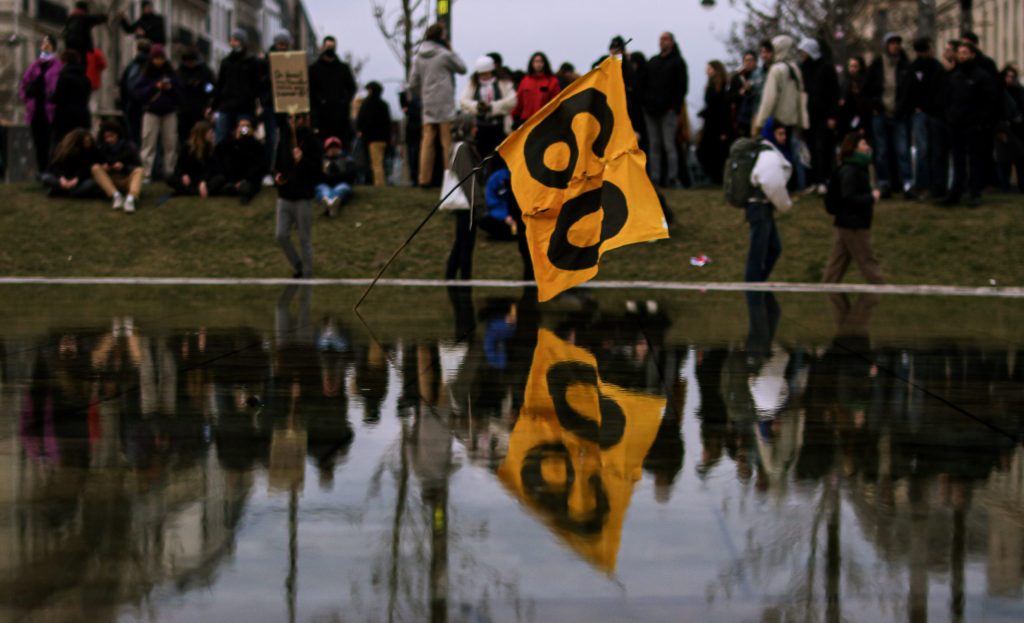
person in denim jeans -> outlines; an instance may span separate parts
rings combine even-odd
[[[937,179],[933,181],[932,177],[941,178],[941,173],[937,171],[933,172],[937,167],[933,154],[941,137],[941,118],[944,112],[943,103],[942,81],[944,77],[944,70],[941,64],[934,56],[932,41],[924,37],[916,40],[913,45],[917,57],[910,66],[911,83],[909,96],[912,113],[912,136],[915,149],[914,188],[920,192],[926,192],[933,187],[940,186]]]
[[[885,51],[869,68],[866,88],[873,107],[872,127],[876,150],[876,175],[883,198],[891,196],[894,184],[891,178],[893,161],[897,166],[905,199],[914,199],[912,171],[909,144],[909,120],[910,62],[902,47],[902,37],[894,33],[888,33],[885,37]]]
[[[785,155],[788,134],[786,128],[776,124],[774,118],[769,118],[762,127],[761,149],[751,175],[754,192],[746,208],[746,219],[750,226],[750,242],[744,278],[748,282],[763,282],[767,280],[782,251],[782,246],[774,218],[775,209],[785,212],[791,208],[792,203],[786,187],[794,169]]]

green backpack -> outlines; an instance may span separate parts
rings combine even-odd
[[[731,145],[725,167],[723,178],[723,188],[726,201],[731,205],[738,208],[745,208],[754,194],[755,188],[751,182],[751,175],[759,154],[767,148],[761,144],[760,139],[743,137],[738,139]]]

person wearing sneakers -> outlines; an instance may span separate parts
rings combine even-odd
[[[97,162],[92,168],[92,175],[97,184],[112,201],[112,209],[117,210],[123,209],[126,214],[135,212],[143,181],[143,171],[137,147],[124,137],[124,131],[117,122],[106,122],[101,127]]]
[[[326,139],[324,146],[324,154],[321,167],[322,175],[321,183],[316,186],[315,191],[316,200],[322,204],[324,214],[332,218],[336,216],[340,207],[349,201],[353,194],[352,186],[355,182],[356,172],[356,167],[350,156],[344,152],[341,140],[333,136]]]

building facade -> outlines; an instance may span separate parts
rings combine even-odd
[[[229,52],[228,39],[235,28],[246,30],[253,51],[268,49],[275,34],[287,30],[296,41],[296,47],[314,54],[317,42],[315,32],[302,0],[153,0],[155,10],[166,18],[171,59],[176,61],[187,46],[195,46],[214,70]],[[23,108],[17,97],[17,88],[21,76],[36,54],[40,39],[47,34],[59,39],[74,0],[0,0],[0,123],[13,124],[23,123]],[[92,97],[93,111],[99,115],[116,114],[116,85],[123,69],[134,56],[134,39],[121,30],[116,13],[124,10],[131,21],[141,13],[141,0],[94,0],[91,4],[93,13],[111,15],[109,24],[93,29],[94,44],[103,51],[109,64],[103,75],[103,86]]]
[[[1024,62],[1024,0],[974,0],[972,14],[972,30],[979,35],[981,48],[988,56],[992,57],[1000,68],[1011,62],[1019,64]],[[937,10],[937,23],[938,39],[942,41],[955,39],[959,33],[961,22],[961,0],[939,0]]]

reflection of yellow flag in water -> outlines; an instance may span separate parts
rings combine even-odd
[[[589,73],[574,82],[505,141],[498,150],[510,169],[512,189],[523,214],[541,302],[548,300],[559,293],[596,276],[601,255],[608,250],[634,243],[669,237],[658,199],[645,170],[646,158],[639,148],[628,114],[620,60],[611,56]]]
[[[601,381],[595,357],[587,351],[566,343],[550,332],[541,329],[524,398],[524,404],[510,438],[508,454],[498,471],[498,478],[579,554],[606,572],[614,571],[625,516],[635,482],[640,479],[643,460],[655,439],[666,399],[640,394]]]

